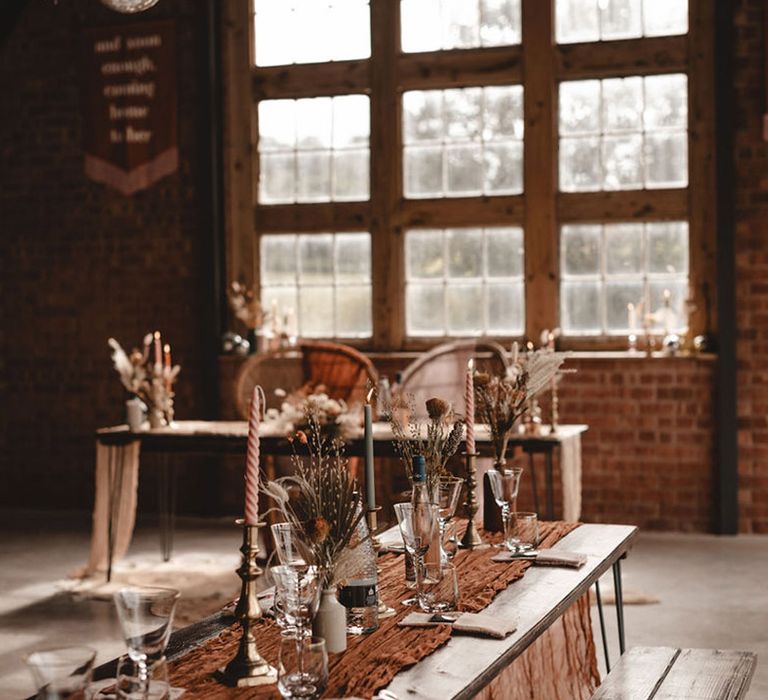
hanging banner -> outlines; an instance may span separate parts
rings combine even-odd
[[[175,32],[173,24],[168,21],[86,30],[83,47],[84,85],[83,133],[86,175],[93,180],[106,184],[127,195],[148,187],[163,177],[176,171],[178,166]]]

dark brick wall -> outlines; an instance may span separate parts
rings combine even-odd
[[[0,360],[2,403],[0,431],[0,506],[89,508],[92,502],[93,429],[122,419],[124,395],[110,363],[106,340],[111,334],[127,345],[138,343],[145,332],[160,327],[183,367],[177,404],[179,417],[201,416],[202,278],[204,261],[200,178],[199,65],[201,55],[196,2],[165,0],[139,18],[126,19],[93,0],[36,0],[27,3],[11,33],[0,46],[0,249],[2,265]],[[177,21],[180,171],[130,198],[86,179],[83,174],[79,55],[79,42],[83,28],[171,17]]]

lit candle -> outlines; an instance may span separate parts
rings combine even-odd
[[[255,387],[252,396],[250,407],[248,429],[245,486],[245,524],[254,526],[258,524],[258,483],[259,477],[260,443],[259,435],[260,413],[259,388]]]
[[[364,407],[364,432],[365,454],[365,462],[364,466],[365,474],[365,485],[367,506],[369,510],[375,509],[376,505],[375,489],[373,435],[372,426],[372,414],[371,399],[374,390],[372,388],[368,393]]]
[[[471,357],[468,362],[465,383],[465,414],[466,428],[466,454],[475,454],[474,416],[474,382],[473,378],[474,366],[474,361]]]
[[[170,345],[166,343],[163,348],[164,352],[164,366],[165,382],[166,388],[170,393],[171,385],[171,380],[170,376],[171,368],[171,349]]]
[[[630,333],[634,333],[636,329],[637,321],[637,312],[634,304],[630,302],[627,304],[628,316],[628,325]]]
[[[156,365],[162,365],[161,352],[161,337],[159,331],[154,331],[154,340],[155,362]]]

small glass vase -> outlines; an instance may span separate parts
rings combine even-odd
[[[323,637],[326,641],[326,645],[328,653],[339,653],[345,651],[347,647],[346,630],[347,610],[338,600],[336,586],[323,587],[319,606],[313,622],[312,630],[314,636]]]

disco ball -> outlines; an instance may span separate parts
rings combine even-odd
[[[115,11],[127,14],[131,14],[141,12],[149,9],[155,5],[159,0],[101,0],[102,4]]]

